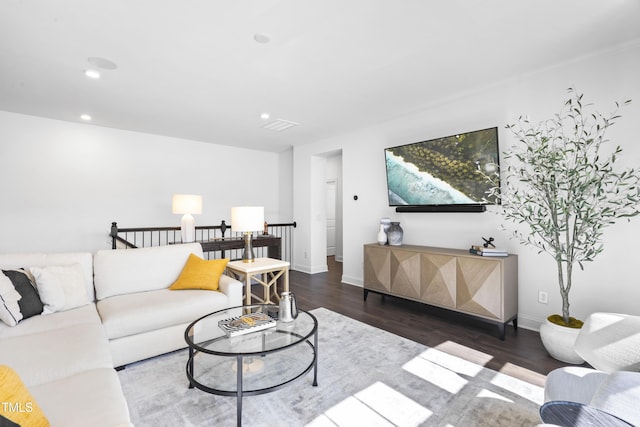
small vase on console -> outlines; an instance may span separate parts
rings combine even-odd
[[[390,226],[391,222],[390,218],[384,217],[380,219],[380,228],[377,235],[377,241],[380,245],[384,245],[388,244],[388,240],[386,232]],[[384,233],[384,236],[380,233]],[[384,241],[381,240],[384,238]]]
[[[391,224],[387,231],[387,238],[388,244],[394,246],[398,246],[402,245],[403,237],[403,230],[400,226],[400,222],[391,222]]]
[[[385,231],[384,226],[383,224],[380,224],[380,226],[379,230],[377,234],[377,243],[380,245],[385,245],[387,242],[387,235]]]

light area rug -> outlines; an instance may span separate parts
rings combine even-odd
[[[312,387],[313,371],[288,386],[269,394],[243,397],[243,425],[249,427],[310,426],[314,427],[357,426],[446,426],[457,427],[480,426],[534,426],[539,423],[538,410],[543,398],[542,388],[433,348],[428,347],[338,314],[323,308],[312,310],[319,323],[319,346],[318,387]],[[129,365],[118,373],[129,408],[134,426],[236,426],[236,398],[212,395],[197,389],[189,389],[185,371],[187,351],[182,350]]]

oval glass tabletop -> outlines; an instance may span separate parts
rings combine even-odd
[[[292,322],[277,321],[273,327],[255,332],[251,332],[241,335],[229,337],[218,325],[220,321],[237,317],[251,313],[266,313],[278,306],[263,304],[253,305],[236,307],[214,312],[204,316],[191,323],[185,331],[185,339],[190,347],[200,352],[223,356],[252,355],[262,355],[287,348],[306,340],[315,333],[317,326],[317,319],[310,313],[300,310],[296,319]]]

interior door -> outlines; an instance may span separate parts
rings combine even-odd
[[[337,183],[334,179],[326,182],[326,207],[327,211],[326,214],[327,222],[326,226],[327,232],[327,256],[335,256],[336,252],[336,207],[337,187]]]

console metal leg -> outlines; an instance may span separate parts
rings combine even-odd
[[[505,339],[505,328],[506,324],[504,323],[499,323],[498,326],[498,335],[500,340],[504,341]]]

